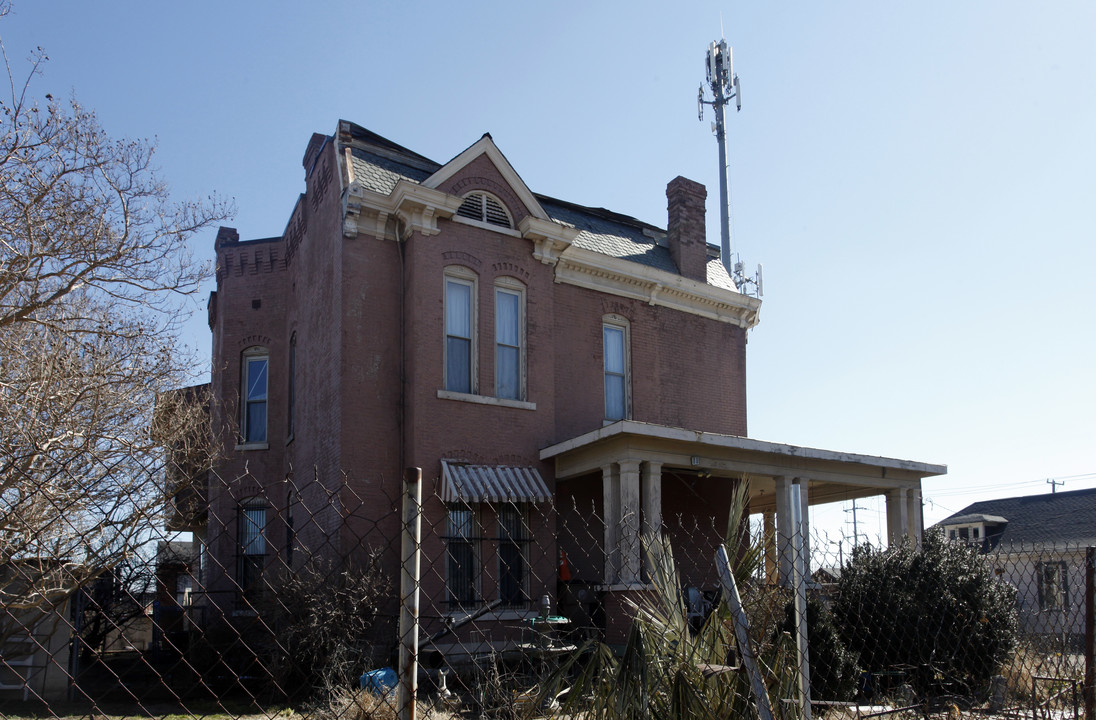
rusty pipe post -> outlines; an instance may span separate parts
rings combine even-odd
[[[1086,547],[1085,576],[1086,591],[1085,596],[1085,669],[1083,693],[1086,720],[1096,720],[1096,547]]]
[[[421,528],[421,468],[409,467],[404,470],[403,529],[401,541],[401,581],[400,592],[401,604],[399,624],[400,645],[399,654],[399,680],[397,700],[398,717],[402,720],[416,720],[417,662],[419,627],[419,584]]]

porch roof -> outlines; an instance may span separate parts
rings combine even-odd
[[[596,471],[610,463],[628,459],[661,463],[664,469],[678,468],[709,473],[712,477],[750,478],[754,508],[762,510],[773,496],[771,488],[775,477],[799,478],[809,481],[811,505],[875,495],[896,488],[919,488],[921,478],[946,474],[947,467],[942,465],[769,442],[746,437],[704,432],[627,420],[623,420],[542,449],[540,455],[542,460],[554,459],[556,480],[567,480]]]

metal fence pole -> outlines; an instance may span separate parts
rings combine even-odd
[[[419,627],[419,590],[421,523],[421,468],[411,467],[404,470],[403,527],[401,543],[401,605],[399,625],[400,642],[399,659],[398,714],[400,720],[416,720],[417,662]]]
[[[1086,551],[1085,572],[1086,581],[1085,602],[1085,675],[1083,693],[1087,720],[1096,720],[1096,672],[1096,547],[1087,547]]]
[[[720,545],[716,553],[716,565],[723,591],[723,595],[729,606],[732,616],[737,641],[742,657],[742,662],[747,671],[756,702],[760,720],[773,720],[773,714],[767,688],[757,663],[755,653],[749,639],[749,622],[740,598],[727,551],[725,545]]]
[[[791,486],[791,516],[794,559],[792,565],[792,584],[795,596],[794,601],[796,628],[796,638],[799,666],[800,695],[802,719],[811,720],[809,653],[806,596],[806,586],[808,579],[805,572],[805,558],[806,546],[803,535],[803,525],[800,482],[796,479]]]

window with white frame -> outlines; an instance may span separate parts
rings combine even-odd
[[[496,281],[495,292],[495,359],[496,397],[523,401],[525,395],[524,372],[525,359],[524,346],[524,287],[519,281],[508,278],[501,278]]]
[[[268,380],[269,356],[266,348],[250,348],[243,353],[242,360],[241,408],[241,438],[244,443],[263,443],[267,442],[268,406]]]
[[[498,544],[498,598],[506,608],[525,607],[529,601],[528,578],[528,549],[530,538],[528,530],[527,513],[523,505],[511,504],[504,504],[497,507]]]
[[[614,421],[627,418],[629,414],[628,381],[628,323],[622,318],[612,316],[603,321],[603,355],[605,420]]]
[[[474,274],[462,268],[448,268],[445,277],[445,390],[463,393],[475,393],[475,337],[476,283]]]
[[[250,499],[241,503],[238,509],[237,524],[237,584],[244,598],[254,598],[261,590],[259,581],[261,577],[266,555],[267,505],[262,499]]]
[[[501,202],[495,197],[489,193],[477,191],[466,196],[457,212],[457,216],[501,227],[512,228],[513,224],[509,213]]]
[[[445,542],[446,546],[446,568],[447,600],[450,607],[454,609],[474,606],[478,601],[479,573],[478,550],[479,538],[477,512],[469,504],[453,504],[448,507]]]

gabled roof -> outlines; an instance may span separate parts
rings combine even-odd
[[[351,172],[354,181],[365,189],[386,195],[393,191],[400,180],[431,187],[435,186],[481,154],[487,154],[534,213],[542,209],[547,218],[580,231],[572,244],[576,247],[679,275],[666,242],[666,230],[631,217],[601,208],[591,208],[529,191],[487,134],[444,166],[352,123],[343,121],[339,124],[349,131]],[[737,289],[712,248],[707,267],[707,284],[737,293]]]
[[[999,525],[1002,518],[1006,524],[996,532],[986,531],[992,540],[992,545],[1047,544],[1090,544],[1096,541],[1096,489],[1080,490],[982,501],[971,504],[937,524],[943,526],[965,523],[970,516],[989,516],[987,524]]]

